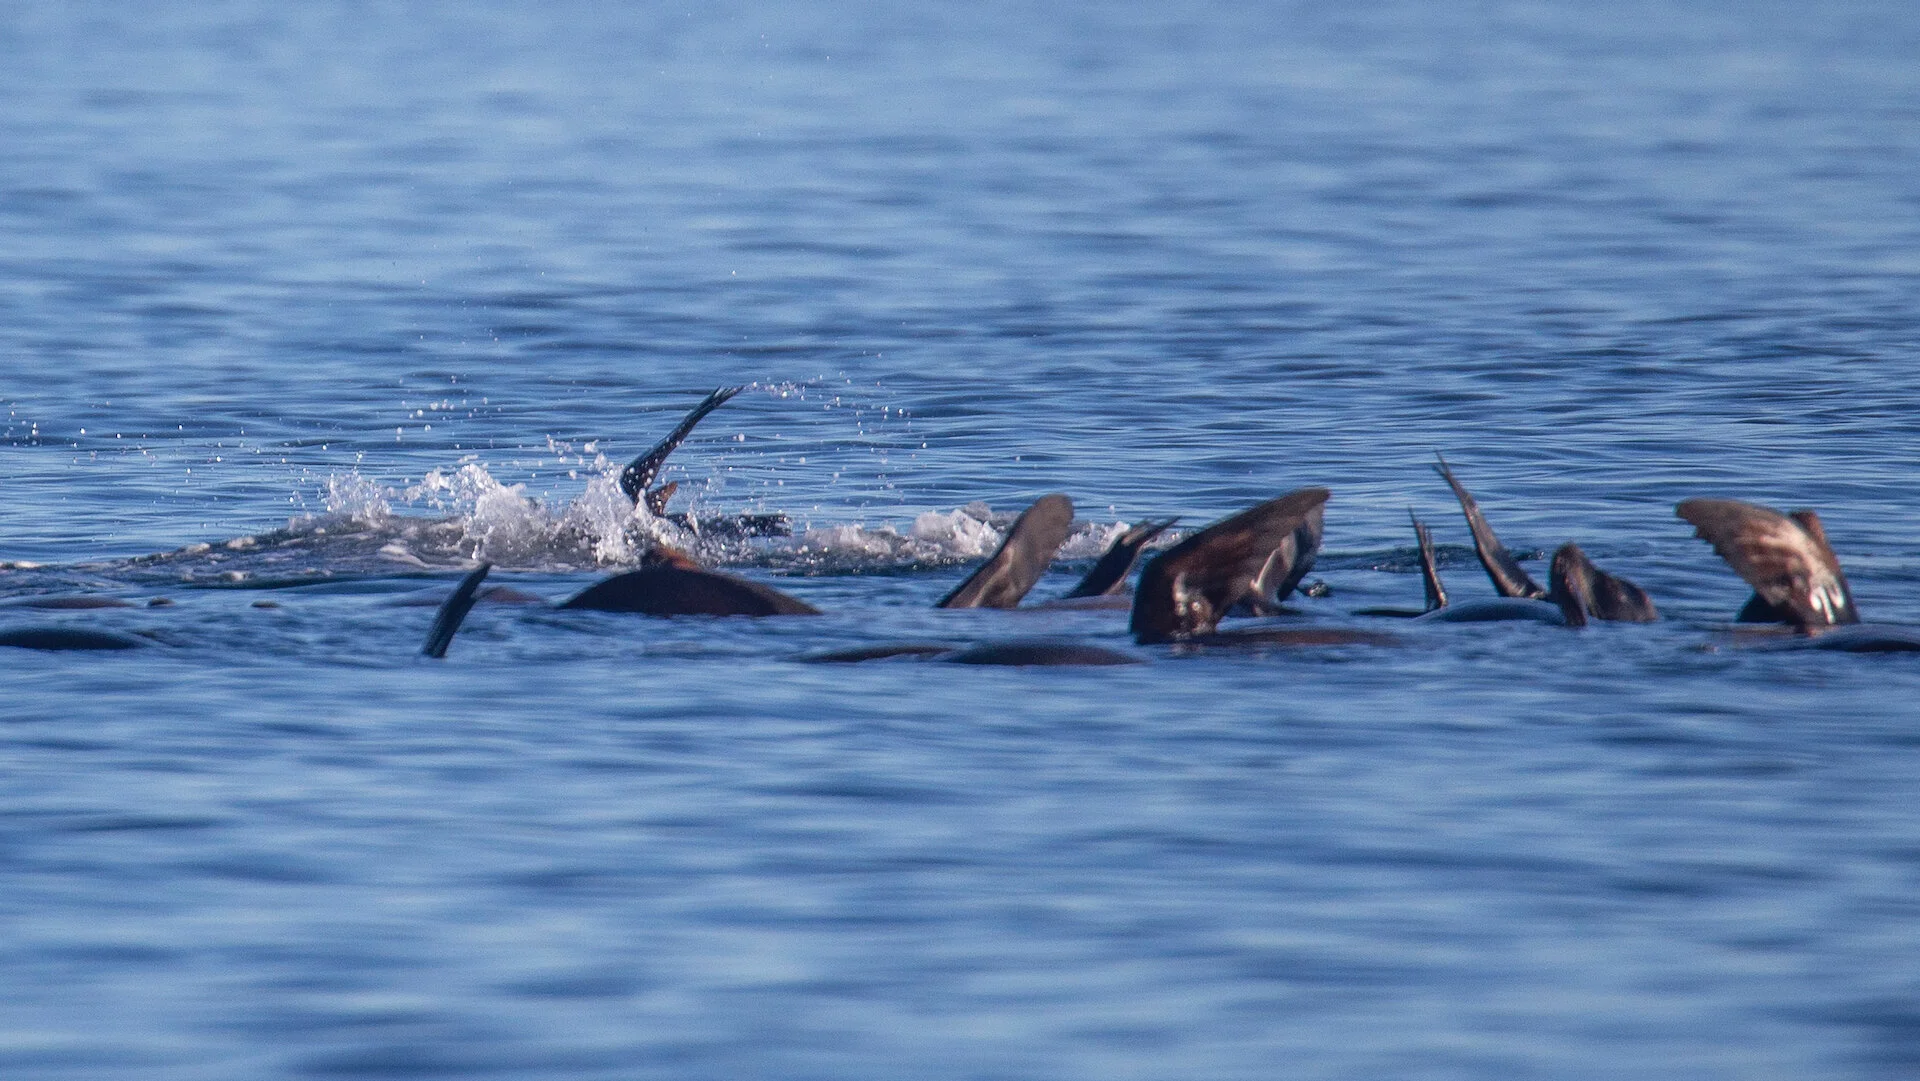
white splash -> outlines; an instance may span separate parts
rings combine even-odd
[[[934,547],[944,555],[962,558],[984,556],[995,550],[1001,542],[1003,534],[986,520],[988,512],[984,504],[975,503],[951,512],[929,512],[918,515],[911,528],[911,537],[915,540]]]
[[[326,483],[325,509],[327,517],[376,526],[390,517],[392,512],[387,489],[355,472],[346,474],[330,474]]]

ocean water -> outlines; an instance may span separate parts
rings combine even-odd
[[[1700,494],[1819,509],[1869,619],[1920,622],[1920,10],[1903,3],[1382,3],[277,5],[9,5],[0,25],[0,624],[113,628],[153,640],[130,653],[0,652],[0,1076],[27,1078],[1609,1079],[1906,1078],[1920,1071],[1920,659],[1746,650],[1723,629],[1748,592],[1671,508]],[[1527,566],[1568,538],[1653,593],[1657,625],[1395,627],[1401,646],[1136,651],[1148,664],[1099,669],[797,664],[808,652],[882,641],[1057,636],[1133,650],[1118,612],[931,612],[1030,499],[1069,492],[1080,522],[1036,599],[1063,593],[1123,522],[1180,514],[1184,530],[1302,485],[1333,489],[1307,625],[1362,626],[1356,607],[1419,602],[1408,508],[1434,526],[1455,598],[1488,593],[1431,455],[1443,451]],[[827,610],[815,618],[681,621],[482,603],[442,663],[416,656],[438,596],[478,557],[520,592],[561,599],[666,539]],[[670,460],[678,511],[787,515],[794,536],[736,541],[631,517],[611,477],[714,386],[749,384]],[[111,596],[129,608],[18,607],[43,595]]]

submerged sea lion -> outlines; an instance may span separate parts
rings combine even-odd
[[[1416,617],[1420,622],[1484,622],[1529,621],[1574,628],[1584,627],[1591,621],[1653,622],[1660,618],[1650,597],[1634,583],[1603,571],[1591,563],[1577,545],[1569,541],[1554,552],[1549,589],[1543,598],[1500,597],[1447,605],[1443,595],[1440,605]]]
[[[583,590],[559,605],[561,609],[624,612],[657,616],[735,616],[818,615],[818,608],[769,586],[724,573],[670,563],[663,563],[612,576]]]
[[[95,650],[121,650],[144,647],[149,644],[148,640],[119,632],[88,628],[52,626],[48,627],[17,627],[0,630],[0,646],[46,651]]]
[[[818,610],[798,599],[766,586],[730,575],[702,569],[683,553],[664,547],[650,559],[650,565],[599,581],[558,605],[559,609],[622,612],[660,616],[708,615],[713,616],[818,615]],[[479,587],[492,566],[484,563],[467,575],[440,607],[421,652],[427,656],[441,659],[475,601]]]
[[[1141,658],[1097,645],[1068,641],[1032,639],[982,643],[939,658],[948,663],[975,665],[1033,667],[1129,665],[1143,663]]]
[[[1139,643],[1169,642],[1210,634],[1231,608],[1249,598],[1262,605],[1281,598],[1271,592],[1297,583],[1307,570],[1318,547],[1329,489],[1306,487],[1214,523],[1154,557],[1142,571],[1130,617],[1130,628]]]
[[[78,610],[137,607],[133,603],[119,598],[88,594],[78,595],[58,595],[36,596],[6,602],[4,607],[19,607],[49,610]]]

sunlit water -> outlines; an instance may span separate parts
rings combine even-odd
[[[1204,5],[454,5],[296,8],[228,5],[10,6],[0,18],[0,599],[98,593],[131,608],[3,611],[0,622],[129,630],[155,646],[125,654],[6,653],[0,772],[0,1074],[25,1078],[1897,1078],[1920,1068],[1920,659],[1744,651],[1717,630],[1747,591],[1671,511],[1694,494],[1820,508],[1868,617],[1920,623],[1920,13],[1902,3]],[[1068,491],[1082,521],[1037,598],[1063,593],[1122,522],[1179,513],[1184,529],[1306,483],[1334,489],[1310,623],[1350,627],[1355,607],[1418,604],[1407,508],[1434,524],[1456,598],[1488,591],[1430,457],[1444,450],[1513,548],[1535,555],[1568,539],[1652,591],[1668,620],[1652,626],[1399,628],[1400,647],[1138,652],[1150,664],[1084,670],[797,664],[805,653],[884,641],[1058,636],[1131,650],[1121,614],[929,611],[1033,496]],[[561,600],[664,538],[816,603],[820,618],[673,621],[482,603],[443,663],[415,656],[440,591],[478,556],[519,591]],[[713,386],[750,382],[669,463],[695,515],[786,513],[794,536],[730,543],[631,516],[610,478]]]

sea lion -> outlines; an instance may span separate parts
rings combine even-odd
[[[1432,605],[1433,587],[1429,585],[1429,611],[1418,618],[1431,622],[1463,622],[1530,620],[1583,628],[1590,620],[1647,622],[1659,619],[1655,605],[1647,593],[1631,581],[1599,570],[1572,541],[1563,545],[1553,553],[1549,588],[1543,590],[1519,565],[1494,532],[1472,496],[1457,479],[1443,457],[1436,453],[1436,471],[1445,479],[1460,504],[1475,543],[1475,551],[1492,584],[1503,599],[1544,601],[1546,606],[1476,602],[1449,606],[1442,595],[1439,606]],[[1557,618],[1547,608],[1558,609]],[[1429,571],[1436,582],[1438,571]]]
[[[820,610],[777,589],[728,574],[672,563],[662,563],[606,578],[559,604],[560,609],[625,612],[657,616],[736,616],[817,615]]]
[[[682,552],[664,547],[641,569],[605,578],[558,605],[560,609],[623,612],[660,616],[708,615],[713,616],[750,616],[819,614],[816,608],[779,591],[741,578],[700,568]],[[477,590],[492,566],[484,563],[467,575],[439,609],[421,652],[428,657],[441,658],[476,600]]]
[[[1816,635],[1796,634],[1760,645],[1755,648],[1777,650],[1813,650],[1857,653],[1920,652],[1920,628],[1883,624],[1858,623],[1831,627]]]
[[[1038,581],[1071,531],[1073,504],[1068,496],[1055,492],[1038,499],[1017,517],[997,551],[967,578],[936,604],[935,608],[1014,608]]]
[[[1143,569],[1130,616],[1130,629],[1141,644],[1182,640],[1212,633],[1228,610],[1249,597],[1263,605],[1282,584],[1298,582],[1317,549],[1330,490],[1316,487],[1298,490],[1212,524],[1154,557]]]
[[[137,607],[132,602],[119,598],[88,594],[78,595],[59,595],[35,596],[6,602],[3,607],[20,607],[47,610],[80,610]]]
[[[1741,610],[1742,622],[1781,621],[1811,635],[1835,626],[1861,622],[1847,580],[1816,513],[1805,509],[1786,515],[1765,507],[1733,500],[1694,498],[1677,504],[1675,515],[1695,526],[1696,536],[1706,540],[1756,593]]]
[[[1659,616],[1651,598],[1637,584],[1598,569],[1573,542],[1558,547],[1553,556],[1549,589],[1543,598],[1511,597],[1479,599],[1458,604],[1446,604],[1443,593],[1440,605],[1415,618],[1419,621],[1447,623],[1529,621],[1573,628],[1586,627],[1590,621],[1656,622]]]
[[[0,630],[0,646],[46,651],[95,650],[121,650],[144,647],[149,644],[147,640],[118,632],[98,629],[54,626],[50,627],[19,627]]]
[[[1541,599],[1518,597],[1477,598],[1439,608],[1416,617],[1415,622],[1434,623],[1522,622],[1536,622],[1556,626],[1585,625],[1572,623],[1561,606]]]
[[[1554,552],[1551,563],[1548,599],[1561,607],[1569,626],[1584,626],[1589,616],[1595,620],[1623,622],[1653,622],[1659,619],[1657,608],[1649,595],[1635,583],[1603,571],[1594,565],[1576,544],[1568,542]]]

